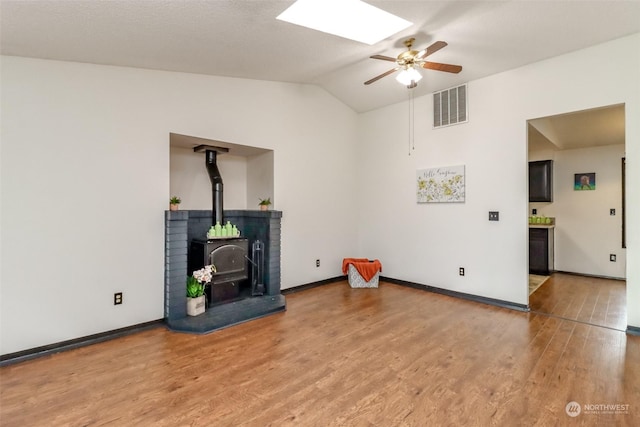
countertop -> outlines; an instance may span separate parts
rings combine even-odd
[[[529,224],[529,228],[542,228],[551,229],[555,228],[555,225],[553,224],[532,223],[531,223]]]

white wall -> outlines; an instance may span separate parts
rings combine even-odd
[[[533,152],[528,156],[530,161],[548,159],[554,160],[554,201],[550,203],[529,203],[530,208],[537,208],[538,215],[556,217],[555,242],[555,270],[562,271],[618,278],[626,278],[626,250],[622,248],[622,197],[621,160],[624,156],[624,145],[615,145],[587,148],[555,151],[552,155]],[[573,191],[574,173],[596,172],[596,191]],[[609,262],[609,254],[616,254],[617,262]],[[615,217],[608,214],[611,208],[617,209]]]
[[[206,167],[204,153],[194,153],[192,149],[182,147],[170,146],[170,195],[181,197],[180,209],[187,210],[212,210],[212,185]],[[218,168],[223,180],[223,206],[224,210],[233,209],[247,209],[247,161],[245,157],[228,154],[219,154],[216,159]]]
[[[274,162],[274,152],[270,151],[263,154],[254,155],[247,158],[247,209],[259,209],[258,203],[263,199],[270,198],[272,204],[269,209],[278,209],[275,205],[276,201],[273,195],[274,182],[273,184],[274,176],[273,166]]]
[[[170,194],[169,132],[227,141],[274,150],[274,195],[282,212],[282,288],[340,275],[341,258],[356,253],[355,162],[356,114],[320,88],[309,86],[2,56],[1,131],[2,268],[1,273],[0,353],[5,354],[163,318],[164,216]],[[124,291],[124,305],[113,306],[113,292]],[[315,268],[315,258],[322,258],[322,268]]]
[[[456,291],[525,304],[527,295],[524,285],[526,278],[526,234],[514,232],[525,224],[526,192],[522,190],[521,181],[526,180],[526,171],[516,159],[526,159],[526,145],[517,143],[526,126],[497,126],[489,111],[485,112],[479,100],[496,97],[494,86],[487,81],[469,84],[470,123],[435,130],[431,129],[431,96],[415,99],[416,129],[416,150],[408,157],[406,127],[408,110],[406,105],[397,105],[363,115],[361,123],[361,148],[364,168],[360,177],[361,199],[364,211],[361,215],[361,249],[367,249],[369,256],[380,258],[386,276]],[[465,165],[466,203],[416,204],[416,170],[434,167]],[[487,222],[490,209],[500,211],[500,222]],[[465,277],[458,276],[459,267],[465,267]],[[503,119],[510,112],[502,112]]]
[[[407,103],[402,103],[360,115],[359,149],[362,155],[359,179],[361,212],[360,217],[359,247],[367,256],[381,258],[384,275],[447,289],[528,305],[527,278],[528,267],[527,134],[527,119],[622,103],[626,104],[626,122],[628,218],[640,218],[640,123],[637,119],[640,115],[640,33],[632,36],[537,63],[469,83],[469,123],[433,130],[431,126],[431,95],[415,99],[416,129],[416,151],[407,156]],[[415,193],[415,169],[460,164],[466,165],[466,202],[462,204],[417,204]],[[640,326],[640,279],[640,225],[630,219],[628,223],[627,276],[628,324]],[[488,222],[488,210],[500,211],[500,222]],[[466,277],[458,276],[458,267],[466,267]]]

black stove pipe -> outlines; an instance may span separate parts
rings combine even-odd
[[[213,222],[214,226],[218,221],[223,226],[223,181],[217,166],[217,152],[212,150],[206,150],[206,166],[212,185],[212,206]]]

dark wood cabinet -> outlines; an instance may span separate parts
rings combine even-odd
[[[543,161],[537,161],[529,162],[529,202],[553,202],[553,160],[545,160]]]
[[[549,275],[553,268],[553,228],[529,228],[529,272],[532,274]]]

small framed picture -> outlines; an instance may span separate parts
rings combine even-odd
[[[579,173],[574,175],[574,191],[581,191],[596,190],[596,173]]]

